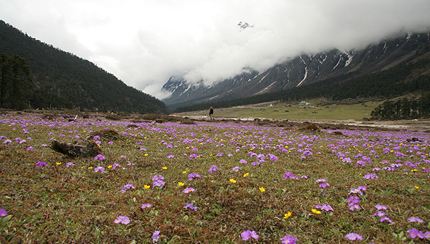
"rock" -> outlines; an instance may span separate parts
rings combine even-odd
[[[104,130],[96,131],[91,133],[89,137],[89,139],[91,139],[95,136],[98,136],[103,139],[112,140],[116,140],[120,139],[121,136],[120,135],[117,131],[110,129],[106,129]]]
[[[299,130],[304,131],[320,132],[321,130],[321,129],[317,124],[313,123],[305,122],[299,129]]]
[[[341,131],[334,131],[330,134],[336,135],[345,136]]]
[[[411,137],[413,138],[409,138],[405,141],[410,142],[421,142],[423,141],[415,137]]]
[[[57,142],[59,141],[53,140],[51,144],[51,149],[52,149],[57,152],[61,153],[70,157],[93,157],[101,153],[101,150],[99,146],[93,141],[87,141],[86,145],[73,144],[69,143]]]

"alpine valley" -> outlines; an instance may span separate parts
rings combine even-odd
[[[258,72],[254,70],[246,70],[242,73],[231,78],[217,82],[210,86],[206,86],[203,82],[193,83],[187,81],[180,77],[171,77],[162,88],[172,94],[163,101],[172,109],[191,110],[212,106],[247,104],[258,102],[271,101],[275,99],[306,98],[321,96],[332,98],[341,97],[342,93],[348,90],[352,90],[345,99],[363,96],[379,96],[375,89],[380,91],[386,88],[384,84],[389,80],[393,86],[396,82],[415,81],[420,78],[428,80],[430,73],[430,33],[408,33],[398,35],[380,42],[371,44],[361,50],[342,50],[334,49],[312,54],[303,54],[276,65],[262,72]],[[389,92],[384,97],[394,97],[401,94],[397,91]],[[403,92],[412,92],[428,88],[420,86]],[[318,90],[317,94],[313,94],[310,90]],[[425,85],[430,82],[420,82]],[[367,95],[366,91],[373,92]],[[325,89],[329,92],[324,94]]]

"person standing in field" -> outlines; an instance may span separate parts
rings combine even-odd
[[[213,107],[210,107],[209,112],[209,116],[210,120],[211,120],[215,119],[213,117],[214,111]]]

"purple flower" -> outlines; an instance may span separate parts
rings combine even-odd
[[[192,181],[191,180],[202,178],[201,177],[198,173],[191,173],[189,174],[188,175],[188,180]]]
[[[284,179],[298,179],[298,176],[291,172],[287,171],[286,171],[283,176]]]
[[[332,212],[334,211],[332,207],[330,206],[332,205],[326,204],[318,204],[320,205],[316,205],[315,208],[321,210],[325,211],[326,212]]]
[[[115,164],[112,164],[112,170],[115,170],[116,168],[120,166],[121,165],[117,163],[113,163]]]
[[[424,223],[424,222],[421,218],[417,217],[409,217],[407,221],[411,223]]]
[[[346,239],[352,241],[359,241],[363,240],[363,237],[360,235],[356,233],[350,232],[352,233],[349,233],[346,235],[345,236]]]
[[[394,223],[389,217],[385,216],[381,218],[380,217],[380,222],[383,223],[385,222],[389,224],[393,224]]]
[[[191,187],[188,187],[184,189],[183,192],[183,193],[188,194],[195,191],[195,189]]]
[[[131,189],[135,189],[135,186],[133,184],[129,183],[126,184],[122,187],[121,192],[124,193],[129,190]]]
[[[184,207],[186,209],[193,211],[197,211],[198,207],[196,206],[192,203],[186,203]]]
[[[382,211],[378,211],[374,214],[373,215],[373,216],[382,217],[383,217],[387,214],[386,213]]]
[[[378,176],[374,173],[369,173],[365,175],[364,174],[363,178],[369,180],[378,179]]]
[[[352,211],[357,211],[361,209],[361,208],[359,204],[353,204],[349,205],[349,210]]]
[[[198,154],[192,154],[188,157],[191,159],[195,159],[198,158]]]
[[[260,162],[254,161],[256,162],[252,162],[251,165],[253,166],[257,166],[261,164],[261,162]]]
[[[13,142],[9,139],[6,139],[6,141],[5,139],[3,143],[7,145]]]
[[[278,161],[278,157],[272,154],[268,154],[270,161]]]
[[[72,167],[75,165],[73,162],[67,162],[65,165],[67,168]]]
[[[9,214],[8,213],[4,208],[0,208],[0,217],[5,217]]]
[[[256,156],[259,162],[264,162],[266,157],[265,155],[260,153],[261,154],[259,154]]]
[[[106,159],[104,155],[100,154],[99,154],[95,156],[94,159],[94,160],[103,161]]]
[[[104,173],[105,172],[105,168],[101,166],[98,166],[94,168],[94,172],[99,173]]]
[[[122,224],[126,225],[130,223],[130,221],[129,217],[120,215],[120,216],[117,217],[114,221],[115,224]]]
[[[350,195],[347,199],[348,206],[351,212],[352,211],[356,211],[361,209],[360,204],[359,206],[360,200],[360,198],[358,196],[354,195]]]
[[[327,182],[327,179],[323,178],[319,179],[318,179],[314,182],[318,183],[322,183]]]
[[[253,239],[258,240],[259,238],[258,234],[255,231],[251,230],[246,230],[241,233],[241,237],[243,241],[247,241]]]
[[[165,183],[164,178],[162,175],[155,175],[155,177],[154,175],[152,179],[153,181],[153,187],[157,187],[161,188],[164,187]]]
[[[233,170],[231,171],[236,172],[240,171],[241,168],[238,166],[236,166],[231,169]]]
[[[174,158],[174,155],[173,154],[169,154],[168,153],[167,158],[170,159]]]
[[[208,171],[208,173],[216,173],[214,172],[218,171],[218,167],[215,165],[211,165],[211,166]]]
[[[386,205],[378,204],[374,206],[376,207],[375,208],[379,211],[383,211],[388,209],[388,207]]]
[[[48,165],[47,162],[41,161],[37,161],[39,162],[36,162],[35,166],[38,167],[46,167]]]
[[[346,157],[342,159],[342,162],[347,163],[352,163],[352,162],[351,158],[347,157]]]
[[[284,244],[297,244],[295,243],[299,240],[297,238],[291,235],[287,235],[289,234],[285,235],[285,236],[281,238],[281,243]]]
[[[247,164],[247,161],[244,159],[240,159],[239,163],[243,164]]]
[[[330,186],[329,183],[325,182],[321,182],[320,184],[319,182],[319,187],[323,189],[328,188]]]
[[[363,195],[367,189],[367,187],[365,186],[360,186],[356,188],[352,188],[350,191],[350,194],[358,194]]]
[[[407,230],[407,232],[408,234],[411,239],[415,239],[417,238],[422,239],[426,238],[425,233],[414,228]]]
[[[141,209],[143,210],[147,208],[151,208],[153,205],[149,203],[144,203],[141,205]]]
[[[160,232],[161,231],[157,230],[155,231],[154,231],[151,237],[153,242],[154,243],[158,242],[160,237]]]

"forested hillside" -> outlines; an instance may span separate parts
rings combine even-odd
[[[9,70],[8,62],[2,62],[1,69],[3,75],[2,84],[10,84],[2,86],[2,107],[13,108],[29,107],[34,108],[74,108],[103,111],[119,111],[149,113],[165,111],[165,105],[157,99],[138,90],[128,86],[114,76],[88,61],[66,52],[60,50],[37,40],[23,33],[4,22],[0,20],[0,52],[4,60],[18,60],[25,65],[25,76],[21,74],[24,70]],[[19,97],[11,90],[16,81],[23,82],[27,84],[19,91],[27,96],[19,95]],[[16,75],[15,79],[8,78]],[[19,104],[16,103],[19,98]]]

